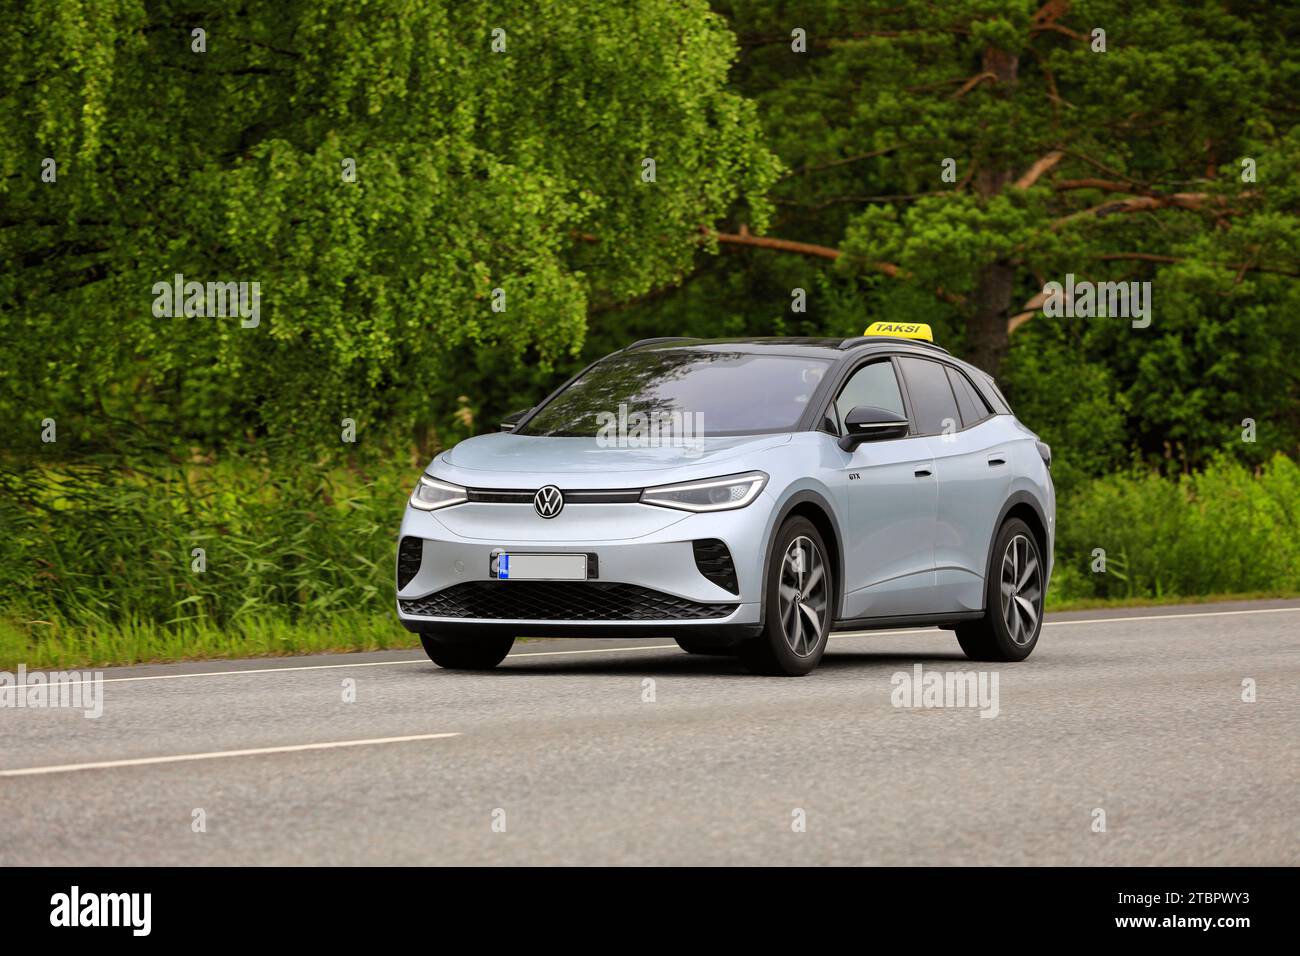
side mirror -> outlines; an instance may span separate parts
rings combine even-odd
[[[845,435],[838,440],[839,447],[847,452],[851,452],[864,442],[899,438],[907,436],[909,424],[906,418],[893,411],[873,406],[856,406],[845,417]]]
[[[509,432],[513,431],[519,421],[533,409],[529,408],[508,414],[501,419],[499,423],[499,430],[502,432]]]

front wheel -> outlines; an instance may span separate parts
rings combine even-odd
[[[782,676],[802,676],[812,671],[822,659],[829,635],[835,595],[835,585],[826,547],[816,527],[804,517],[786,520],[777,533],[769,563],[765,602],[764,627],[761,635],[742,644],[740,650],[742,662],[751,670],[758,673]]]
[[[511,634],[490,633],[461,639],[454,639],[425,632],[420,634],[421,642],[430,659],[442,668],[464,670],[487,670],[496,667],[507,655],[515,639]]]
[[[1022,520],[1012,518],[1002,526],[994,544],[994,560],[986,585],[986,611],[982,620],[960,623],[955,631],[961,648],[972,660],[1011,662],[1026,659],[1036,645],[1041,630],[1045,567],[1034,534]]]

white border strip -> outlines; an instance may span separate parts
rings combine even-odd
[[[104,761],[25,768],[9,770],[0,770],[0,777],[20,777],[88,770],[152,765],[270,754],[277,754],[361,746],[441,739],[460,736],[459,732],[402,736],[235,750]]]

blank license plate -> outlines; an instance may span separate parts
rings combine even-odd
[[[538,554],[534,553],[512,554],[502,552],[497,559],[497,577],[501,580],[586,580],[588,561],[587,554]]]

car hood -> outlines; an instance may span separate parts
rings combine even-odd
[[[791,435],[723,436],[702,439],[694,448],[674,447],[612,448],[599,444],[596,438],[531,436],[494,433],[467,439],[436,458],[427,472],[456,483],[489,487],[526,487],[557,482],[570,487],[599,488],[638,487],[746,470],[745,458],[754,453],[790,443]],[[574,479],[581,474],[581,485]]]

